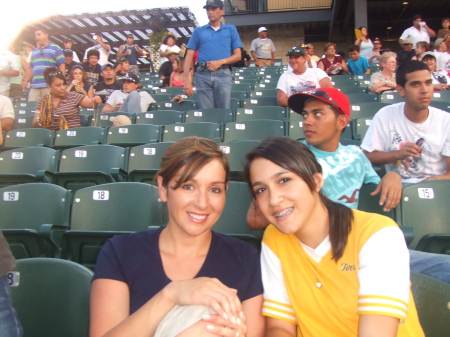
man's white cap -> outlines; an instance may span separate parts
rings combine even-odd
[[[260,33],[264,31],[268,31],[266,27],[261,27],[258,29],[258,33]]]

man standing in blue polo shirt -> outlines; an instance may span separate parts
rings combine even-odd
[[[198,62],[196,72],[196,85],[198,97],[198,105],[200,109],[213,108],[230,108],[231,82],[231,65],[241,59],[241,50],[242,44],[235,26],[222,24],[221,19],[224,14],[223,3],[221,0],[207,0],[206,5],[203,7],[207,12],[209,23],[201,27],[197,27],[194,31],[188,43],[188,49],[185,60],[184,72],[185,76],[184,85],[184,91],[187,96],[192,97],[193,91],[191,80],[189,74],[193,64],[194,53],[199,49]]]
[[[65,74],[65,58],[62,49],[58,46],[49,42],[48,33],[45,29],[40,28],[35,31],[35,36],[38,47],[33,50],[31,58],[30,66],[26,71],[25,75],[22,82],[22,89],[26,90],[29,82],[31,81],[31,89],[28,98],[29,101],[37,101],[46,94],[50,92],[47,86],[43,75],[44,69],[50,66],[55,66],[59,67],[62,73]]]

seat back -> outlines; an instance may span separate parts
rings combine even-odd
[[[128,147],[157,142],[160,140],[160,127],[157,125],[141,124],[135,125],[125,125],[116,127],[112,127],[108,129],[107,144]]]
[[[413,242],[408,246],[414,250],[418,242],[422,237],[428,234],[450,234],[450,211],[449,202],[450,180],[435,180],[433,181],[426,181],[408,186],[403,188],[401,204],[401,220],[402,226],[413,227],[415,236]]]
[[[350,93],[352,94],[347,94],[348,99],[349,97],[350,103],[351,105],[359,103],[370,102],[378,102],[378,97],[379,96],[366,93]]]
[[[58,226],[65,227],[60,229],[62,232],[68,228],[68,217],[70,202],[70,192],[59,186],[51,184],[37,183],[24,184],[5,187],[0,189],[0,226],[5,236],[16,259],[32,257],[45,256],[53,257],[56,250],[56,246],[60,242],[51,242],[50,238],[47,234],[52,230],[52,226]]]
[[[279,136],[285,136],[285,131],[284,122],[280,121],[268,120],[256,120],[252,121],[247,121],[227,123],[225,127],[224,137],[224,141],[228,142],[235,140],[262,140],[268,137]]]
[[[222,139],[222,132],[221,125],[217,123],[184,123],[178,124],[168,125],[164,126],[163,140],[164,142],[171,141],[176,141],[183,138],[191,136],[195,136],[207,138],[216,141],[220,142]]]
[[[158,102],[157,105],[157,110],[170,110],[183,111],[187,111],[198,108],[197,107],[197,102],[192,100],[186,100],[181,103],[178,103],[174,101]]]
[[[14,120],[14,124],[13,125],[12,130],[18,130],[28,128],[33,128],[33,127],[32,123],[34,118],[34,114],[28,113],[27,113],[23,115],[18,115],[18,117]]]
[[[128,163],[128,181],[147,183],[152,183],[154,176],[160,168],[161,158],[165,151],[173,142],[159,142],[161,143],[147,144],[131,148]]]
[[[248,140],[239,140],[237,141],[226,142],[220,144],[220,147],[225,154],[227,154],[230,170],[230,176],[231,180],[243,181],[243,175],[245,159],[246,154],[260,144],[260,141]]]
[[[434,92],[433,93],[433,99],[432,97],[433,102],[443,102],[450,103],[450,93],[447,91],[436,91]]]
[[[445,331],[450,331],[450,311],[449,307],[450,299],[450,285],[435,278],[422,274],[414,272],[411,272],[412,291],[420,322],[424,332],[427,337],[440,337],[446,335]]]
[[[249,120],[266,119],[276,120],[283,121],[286,119],[286,112],[284,107],[266,106],[253,106],[255,107],[241,108],[237,109],[235,121],[237,122]]]
[[[369,195],[376,189],[377,185],[375,184],[363,184],[359,190],[358,203],[358,210],[371,213],[375,213],[383,215],[395,220],[395,215],[394,210],[387,212],[383,212],[383,206],[379,206],[380,195],[373,196]]]
[[[62,152],[59,169],[59,172],[80,172],[93,171],[110,172],[111,168],[118,168],[125,169],[125,149],[111,145],[88,145],[75,148],[67,149]]]
[[[380,95],[380,102],[390,104],[402,102],[404,102],[404,98],[401,96],[396,92],[385,92]]]
[[[180,111],[172,110],[166,110],[160,111],[156,110],[154,111],[144,112],[136,115],[136,124],[143,124],[162,125],[166,125],[180,123],[184,123],[184,112]]]
[[[267,96],[255,98],[249,98],[244,100],[243,103],[243,107],[246,108],[250,108],[254,106],[278,106],[278,102],[277,99],[276,94],[274,91],[274,96]]]
[[[100,113],[97,120],[94,116],[91,121],[91,125],[104,128],[108,127],[112,127],[113,123],[114,122],[110,121],[110,117],[114,117],[120,115],[124,115],[131,119],[132,124],[133,123],[135,119],[135,115],[131,113],[125,112],[111,112],[107,113]]]
[[[42,128],[34,128],[33,129],[31,125],[30,128],[24,129],[14,129],[7,132],[4,138],[4,148],[9,149],[22,147],[37,146],[44,146],[51,147],[53,144],[55,132],[54,131]]]
[[[224,124],[230,122],[232,122],[234,118],[232,109],[209,108],[211,109],[198,109],[186,111],[185,116],[185,123],[200,122],[204,122]]]
[[[385,106],[389,105],[388,104],[379,102],[361,102],[363,103],[359,103],[351,104],[351,118],[354,119],[368,117],[373,117],[379,110]]]
[[[230,181],[227,190],[226,204],[221,216],[217,222],[212,228],[214,231],[230,235],[249,242],[253,244],[255,248],[260,249],[261,240],[263,231],[253,231],[248,228],[246,220],[246,215],[252,201],[252,198],[246,183],[240,182]]]
[[[13,283],[11,287],[11,293],[13,305],[16,310],[24,331],[24,337],[89,337],[89,303],[91,284],[93,273],[86,268],[73,262],[58,259],[42,258],[20,260],[12,273],[10,274],[14,281],[18,272],[20,276],[18,283]]]
[[[86,145],[93,145],[105,143],[106,133],[105,128],[95,127],[80,127],[76,128],[68,129],[64,130],[60,130],[56,132],[53,148],[58,149],[62,149]]]

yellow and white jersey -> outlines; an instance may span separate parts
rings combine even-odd
[[[346,248],[343,255],[337,262],[332,259],[331,244],[328,237],[317,247],[313,249],[301,243],[294,234],[288,235],[279,232],[272,224],[267,228],[263,240],[261,260],[264,294],[263,314],[272,317],[287,321],[297,326],[297,336],[313,337],[322,336],[357,336],[359,315],[384,315],[399,318],[400,323],[397,337],[424,337],[410,289],[409,255],[403,235],[395,222],[384,216],[353,210],[354,219]]]

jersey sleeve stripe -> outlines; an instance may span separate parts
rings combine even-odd
[[[283,310],[287,310],[293,313],[294,311],[291,305],[283,303],[268,299],[264,299],[264,304],[266,304],[269,306],[276,306]]]
[[[380,308],[377,310],[388,310],[392,309],[398,311],[404,312],[405,316],[407,311],[405,308],[403,308],[398,306],[382,304],[374,303],[366,303],[364,304],[359,304],[358,306],[358,310],[363,310],[366,308]]]
[[[288,315],[294,316],[294,311],[292,310],[287,311],[276,307],[277,306],[263,305],[263,308],[281,313]]]
[[[386,306],[395,307],[405,311],[406,313],[407,309],[407,305],[400,301],[387,300],[383,299],[359,299],[358,302],[358,306],[365,306],[369,305],[380,306]]]
[[[403,312],[400,311],[390,310],[383,311],[377,310],[379,308],[373,307],[371,308],[366,308],[366,310],[362,311],[358,309],[358,314],[361,315],[380,315],[394,317],[399,319],[400,320],[405,320],[406,316]]]
[[[263,308],[262,312],[264,316],[272,317],[278,319],[285,321],[286,321],[295,325],[297,325],[297,321],[295,317],[295,316],[290,315],[286,315],[277,311],[273,311],[264,307]]]
[[[397,298],[389,297],[385,296],[371,295],[361,295],[359,296],[358,297],[358,302],[360,302],[360,300],[369,299],[371,300],[378,299],[390,301],[402,303],[405,307],[409,304],[408,303]]]

